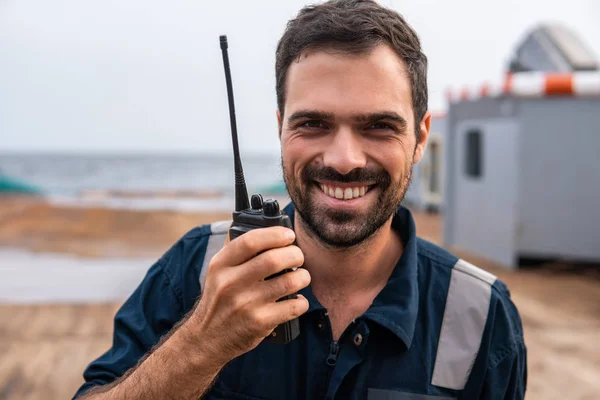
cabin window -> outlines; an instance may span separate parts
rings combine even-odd
[[[474,178],[480,178],[482,175],[482,137],[481,131],[477,129],[472,129],[467,132],[466,137],[466,150],[465,171],[467,176]]]
[[[440,191],[439,172],[440,174],[439,146],[437,142],[432,141],[430,144],[429,153],[430,162],[431,168],[429,180],[429,192],[438,194]]]

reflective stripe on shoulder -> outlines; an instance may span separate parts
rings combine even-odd
[[[491,297],[491,287],[497,278],[493,275],[461,259],[459,259],[452,269],[449,287],[431,383],[436,386],[457,390],[463,390],[480,347],[487,319]]]
[[[232,222],[230,219],[225,221],[219,221],[211,224],[211,234],[209,238],[206,251],[203,262],[202,268],[200,274],[200,291],[202,294],[202,290],[205,280],[209,262],[223,246],[230,226]]]

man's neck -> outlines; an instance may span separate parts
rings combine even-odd
[[[314,294],[324,306],[328,308],[328,303],[355,298],[357,294],[366,294],[366,300],[371,299],[384,287],[401,255],[403,250],[403,245],[399,234],[392,229],[391,218],[371,237],[366,241],[352,248],[339,250],[326,247],[318,239],[308,233],[300,216],[296,213],[296,232],[298,245],[302,250],[305,256],[305,262],[304,267],[311,273],[311,286]]]

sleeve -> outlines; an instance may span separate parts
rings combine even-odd
[[[163,258],[150,268],[142,281],[136,289],[115,314],[112,346],[109,350],[88,365],[83,374],[85,382],[74,395],[73,400],[95,386],[109,384],[121,376],[138,362],[183,316],[183,309],[182,304],[172,283],[164,269]]]
[[[484,385],[481,400],[524,400],[527,383],[527,350],[525,345],[521,342],[514,350],[509,353],[492,368],[488,370]]]
[[[500,400],[520,400],[524,399],[527,383],[527,349],[524,339],[522,322],[519,312],[511,299],[509,290],[503,282],[497,280],[493,288],[487,324],[484,333],[479,353],[471,371],[471,376],[467,383],[464,391],[460,397],[461,399]]]

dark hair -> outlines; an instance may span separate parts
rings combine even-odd
[[[296,18],[289,21],[283,35],[278,43],[276,53],[276,84],[277,106],[283,115],[286,93],[286,79],[289,66],[306,49],[324,48],[333,49],[351,54],[364,54],[382,43],[388,44],[405,63],[411,84],[412,100],[417,138],[420,132],[419,124],[427,109],[428,100],[427,81],[427,59],[421,49],[420,41],[416,33],[403,18],[400,14],[371,0],[332,0],[321,4],[307,6],[300,10]]]

